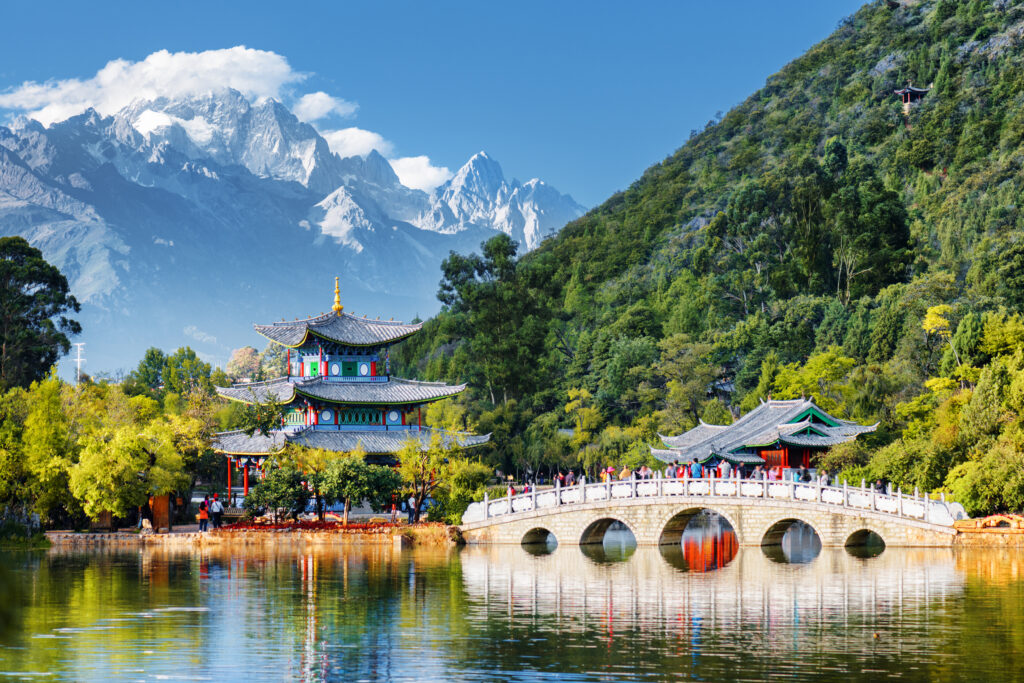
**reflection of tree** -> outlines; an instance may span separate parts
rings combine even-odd
[[[3,564],[23,590],[28,605],[18,618],[16,648],[0,648],[0,671],[55,671],[70,679],[124,678],[129,670],[143,668],[146,679],[161,675],[231,679],[244,670],[254,679],[346,680],[520,678],[533,672],[614,679],[676,675],[722,680],[836,669],[856,675],[869,658],[873,676],[896,675],[915,680],[970,678],[976,670],[1007,679],[1024,667],[1022,559],[1008,551],[889,550],[868,561],[828,548],[811,563],[797,567],[772,563],[758,548],[742,549],[725,568],[706,572],[684,571],[667,563],[658,549],[641,548],[623,562],[595,564],[574,547],[558,547],[552,555],[536,557],[514,547],[393,551],[391,547],[279,546],[170,551],[25,554],[3,558]],[[168,607],[210,611],[167,612]]]

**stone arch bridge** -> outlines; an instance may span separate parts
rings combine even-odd
[[[656,479],[652,480],[582,484],[471,504],[462,518],[462,534],[468,543],[518,543],[544,541],[550,532],[562,546],[602,542],[606,530],[617,521],[631,530],[639,546],[678,544],[691,517],[704,510],[720,514],[732,527],[741,546],[778,545],[789,526],[802,521],[813,528],[825,547],[863,544],[872,531],[889,547],[951,546],[955,537],[954,521],[966,517],[960,505],[901,493],[883,494],[861,487],[839,487],[793,482],[728,479]]]

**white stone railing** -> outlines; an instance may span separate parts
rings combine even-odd
[[[728,478],[669,479],[659,477],[653,479],[587,483],[583,482],[569,487],[558,487],[492,500],[485,495],[484,501],[470,504],[462,518],[464,524],[520,513],[576,506],[601,501],[614,505],[619,500],[640,498],[651,499],[671,499],[675,497],[698,497],[721,501],[732,500],[756,505],[760,500],[789,501],[797,505],[806,504],[822,505],[853,511],[869,511],[899,518],[952,526],[954,521],[966,517],[963,507],[957,503],[946,502],[944,494],[938,502],[916,492],[912,495],[900,492],[880,493],[872,488],[863,486],[828,486],[814,483]]]

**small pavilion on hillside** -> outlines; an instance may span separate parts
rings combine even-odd
[[[914,86],[908,81],[907,86],[901,89],[895,90],[894,94],[900,96],[902,100],[904,114],[909,114],[911,106],[918,104],[930,90],[930,88],[919,88]]]
[[[678,436],[660,436],[666,449],[651,448],[652,455],[665,462],[691,463],[695,460],[704,467],[716,467],[724,460],[734,466],[746,468],[762,465],[771,468],[813,467],[815,454],[842,443],[854,440],[858,435],[874,431],[878,424],[867,426],[834,417],[823,410],[810,399],[782,400],[769,399],[730,425],[710,425],[701,421],[699,425]]]

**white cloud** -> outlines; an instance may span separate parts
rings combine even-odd
[[[307,76],[293,70],[284,57],[272,52],[237,46],[231,48],[205,51],[172,53],[165,50],[154,52],[139,63],[121,59],[110,61],[91,78],[54,80],[43,83],[26,82],[0,95],[0,108],[18,110],[48,126],[92,107],[103,115],[109,115],[138,99],[151,99],[161,96],[172,97],[227,88],[236,89],[248,98],[271,97],[280,99],[283,87],[303,80]],[[336,100],[334,106],[351,105],[343,100]]]
[[[447,167],[439,166],[433,166],[427,156],[406,157],[388,160],[402,184],[410,188],[428,191],[432,190],[452,177],[452,173]]]
[[[183,330],[184,334],[198,341],[206,343],[215,344],[217,343],[217,337],[203,331],[194,325],[188,325]]]
[[[302,121],[309,122],[321,119],[331,114],[335,114],[339,116],[352,116],[357,110],[359,105],[333,96],[321,91],[303,95],[292,108],[292,112]]]
[[[389,156],[393,151],[393,144],[378,133],[354,127],[338,130],[320,131],[321,135],[325,138],[331,149],[341,157],[364,156],[374,149],[385,156]]]

